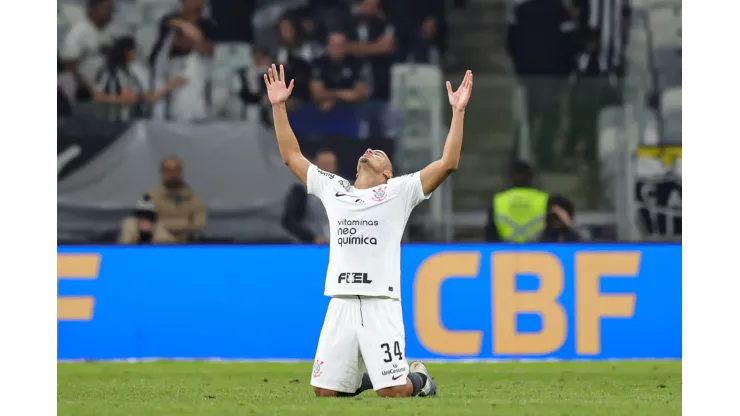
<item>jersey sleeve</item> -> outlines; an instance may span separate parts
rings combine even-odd
[[[420,172],[416,172],[414,173],[396,178],[400,190],[407,199],[407,206],[412,209],[425,200],[431,198],[431,193],[425,196],[423,189],[420,176]]]
[[[307,184],[307,192],[322,199],[325,191],[331,187],[337,176],[336,175],[322,170],[313,164],[310,164],[307,173],[306,186]]]

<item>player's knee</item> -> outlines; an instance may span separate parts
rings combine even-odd
[[[395,398],[402,397],[408,397],[412,394],[408,390],[407,385],[401,385],[403,386],[398,386],[380,389],[376,391],[377,395],[381,397],[391,397]]]
[[[313,387],[316,397],[335,397],[337,396],[337,392],[332,390],[325,389],[317,387]]]

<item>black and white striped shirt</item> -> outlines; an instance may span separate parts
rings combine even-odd
[[[111,68],[106,65],[98,71],[95,81],[95,85],[97,89],[109,95],[119,96],[125,88],[136,94],[141,94],[145,92],[140,81],[135,75],[128,71],[121,68]]]
[[[584,51],[579,58],[578,63],[579,72],[620,73],[623,68],[624,51],[626,46],[626,25],[631,13],[630,0],[576,0],[575,4],[580,10],[580,24],[581,32],[587,42],[596,42],[596,50],[591,53]]]

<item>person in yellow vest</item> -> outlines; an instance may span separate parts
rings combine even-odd
[[[538,241],[545,225],[545,220],[550,209],[550,195],[533,187],[533,172],[530,165],[522,161],[513,162],[510,172],[511,188],[494,194],[491,205],[488,210],[486,229],[486,241],[493,242],[505,242],[522,243]]]

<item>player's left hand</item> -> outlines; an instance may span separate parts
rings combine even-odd
[[[473,79],[473,74],[471,70],[467,70],[463,80],[457,90],[453,92],[451,84],[448,80],[445,84],[447,89],[449,102],[455,111],[463,111],[467,105],[472,93]]]
[[[267,89],[268,97],[272,105],[284,104],[288,99],[294,87],[294,82],[292,79],[288,85],[286,83],[284,67],[281,63],[279,73],[274,63],[268,70],[268,74],[263,75]]]

